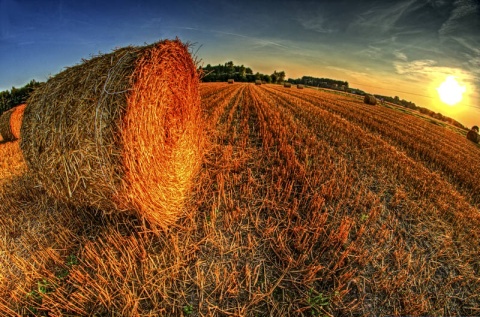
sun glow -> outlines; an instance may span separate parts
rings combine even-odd
[[[445,80],[437,89],[440,99],[445,103],[449,105],[454,105],[462,100],[462,96],[466,89],[465,87],[460,85],[456,80],[454,76],[448,76]]]

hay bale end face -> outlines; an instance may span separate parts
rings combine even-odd
[[[23,115],[26,105],[22,104],[11,109],[3,113],[0,117],[0,134],[2,137],[3,141],[12,141],[16,140],[20,138],[20,130],[22,123]]]
[[[376,105],[376,98],[372,95],[366,94],[368,95],[365,95],[364,99],[364,103],[371,105]]]
[[[0,117],[0,134],[4,142],[5,141],[11,141],[15,140],[15,138],[11,130],[10,123],[11,116],[13,112],[13,109],[10,109],[10,110],[3,112],[1,116]]]
[[[152,224],[165,228],[174,222],[179,215],[200,163],[202,136],[200,100],[198,89],[199,77],[187,45],[177,40],[162,41],[148,46],[121,48],[111,53],[95,57],[79,65],[68,68],[49,80],[32,94],[28,101],[21,130],[22,137],[21,146],[28,168],[51,196],[77,206],[92,206],[111,213],[120,210],[135,210]]]

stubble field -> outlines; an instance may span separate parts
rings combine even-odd
[[[136,217],[120,213],[107,215],[98,210],[72,207],[47,196],[28,174],[17,141],[0,144],[0,311],[7,316],[27,315],[50,316],[267,316],[480,315],[480,196],[479,173],[480,149],[461,135],[412,115],[381,106],[370,106],[351,96],[310,89],[286,88],[276,85],[205,83],[200,85],[204,123],[207,140],[201,169],[181,218],[168,231],[155,231]]]

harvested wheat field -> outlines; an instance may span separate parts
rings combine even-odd
[[[199,86],[206,142],[201,166],[178,220],[162,230],[153,228],[138,215],[120,212],[104,212],[94,206],[82,207],[57,198],[37,183],[19,158],[18,142],[0,144],[0,175],[7,175],[8,180],[0,183],[1,214],[0,307],[1,315],[74,316],[358,316],[387,315],[471,316],[480,315],[480,220],[479,169],[473,168],[480,159],[480,149],[463,136],[419,118],[384,107],[367,105],[360,99],[311,89],[291,90],[275,85],[212,83]]]

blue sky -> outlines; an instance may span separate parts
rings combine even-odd
[[[140,45],[178,36],[181,40],[195,43],[194,49],[204,65],[224,63],[229,61],[251,67],[255,71],[269,74],[283,69],[288,77],[295,78],[305,75],[345,80],[352,86],[370,92],[399,97],[452,117],[469,126],[480,123],[480,2],[476,0],[443,0],[293,1],[234,1],[101,1],[56,1],[0,0],[0,91],[23,86],[32,79],[43,81],[67,67],[75,65],[95,54],[111,52],[114,48],[129,45]],[[453,75],[466,89],[462,102],[454,106],[448,106],[439,100],[436,89],[448,75]]]

